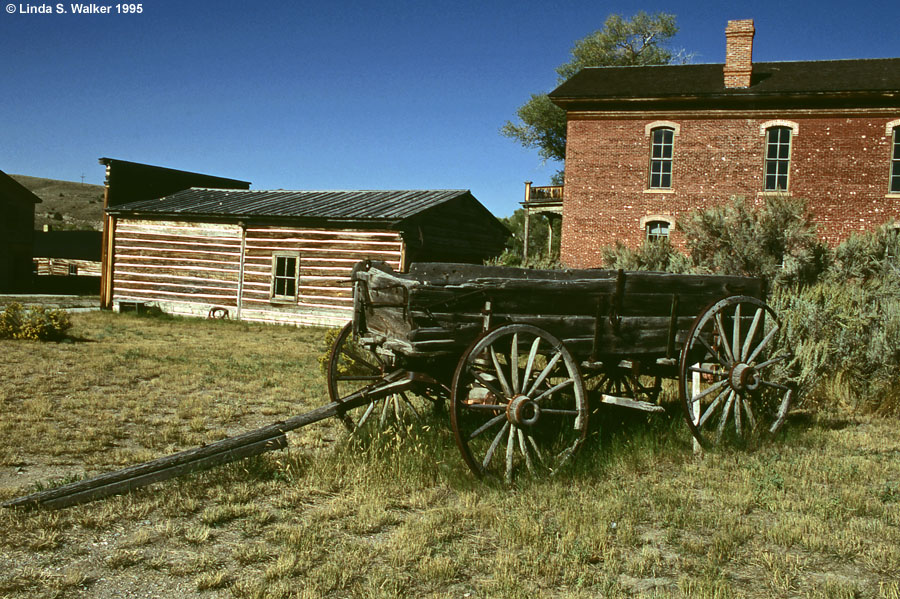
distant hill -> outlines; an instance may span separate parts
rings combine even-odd
[[[42,203],[35,205],[35,228],[41,231],[46,223],[58,230],[102,230],[104,186],[57,180],[21,175],[9,175],[41,199]]]

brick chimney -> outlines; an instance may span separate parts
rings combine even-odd
[[[755,30],[752,18],[744,20],[733,20],[728,22],[726,29],[727,46],[726,51],[726,60],[724,68],[724,84],[726,88],[746,88],[750,86],[752,69],[752,49]]]

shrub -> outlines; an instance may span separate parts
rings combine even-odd
[[[655,241],[645,241],[641,248],[634,250],[624,245],[621,241],[617,241],[615,246],[602,248],[603,263],[606,267],[616,269],[665,272],[688,272],[691,268],[690,262],[686,256],[674,249],[667,240],[659,240]]]
[[[794,354],[794,368],[801,390],[815,404],[885,413],[895,412],[898,407],[896,393],[891,392],[900,382],[900,285],[895,281],[873,280],[861,282],[825,281],[812,286],[777,289],[770,299],[784,326],[783,340]]]
[[[51,340],[56,341],[64,338],[72,325],[68,315],[64,310],[49,310],[41,306],[26,309],[18,303],[10,303],[0,316],[0,338],[40,340]]]
[[[679,221],[677,227],[684,233],[691,261],[698,270],[724,274],[766,277],[773,285],[814,282],[828,265],[828,248],[816,237],[816,228],[808,216],[805,200],[778,195],[765,198],[765,203],[760,205],[749,204],[741,198],[733,198],[730,203],[704,210],[695,211]]]
[[[829,271],[829,276],[838,281],[863,280],[900,274],[898,263],[900,256],[900,233],[893,222],[888,222],[875,231],[852,235],[835,249],[833,264]]]

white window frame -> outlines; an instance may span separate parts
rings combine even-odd
[[[300,254],[296,252],[277,252],[272,254],[272,265],[270,289],[270,298],[272,302],[296,302],[299,295],[299,290]],[[287,260],[294,259],[293,278],[288,274],[279,275],[278,270],[279,259]],[[293,280],[293,295],[276,293],[279,281],[290,281]]]

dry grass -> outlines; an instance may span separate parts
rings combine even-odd
[[[0,511],[0,597],[98,597],[136,595],[260,598],[311,597],[862,597],[900,599],[900,448],[895,421],[872,419],[795,419],[780,442],[751,450],[720,450],[695,458],[683,423],[659,417],[604,421],[603,443],[592,442],[566,478],[507,486],[475,482],[464,468],[443,418],[435,416],[428,429],[389,434],[368,443],[348,439],[337,421],[317,424],[290,435],[291,449],[60,512]],[[0,342],[0,500],[57,480],[97,473],[203,443],[287,417],[325,402],[316,359],[322,332],[221,322],[169,320],[96,313],[74,316],[76,343]]]

